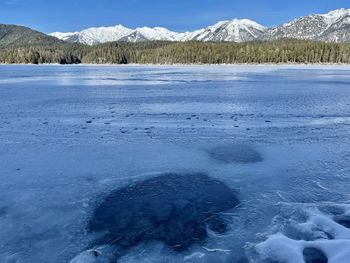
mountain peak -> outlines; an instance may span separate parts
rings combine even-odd
[[[220,27],[224,25],[241,26],[250,26],[258,28],[265,29],[265,27],[261,25],[254,21],[247,19],[240,19],[234,18],[236,19],[221,21],[210,27]]]
[[[238,24],[249,25],[254,26],[263,27],[263,26],[254,21],[253,21],[249,19],[235,19],[228,21],[231,23]]]
[[[346,9],[342,8],[343,9],[334,10],[326,14],[320,15],[326,20],[328,24],[331,24],[335,22],[343,17],[347,15],[350,15],[350,9]]]
[[[329,13],[326,14],[330,15],[339,16],[343,15],[350,14],[350,9],[340,8],[342,9],[337,9],[329,12]]]
[[[134,42],[145,41],[154,41],[158,40],[165,41],[220,41],[243,42],[259,40],[270,40],[284,38],[290,38],[316,40],[331,41],[350,41],[350,30],[348,25],[350,24],[350,9],[343,9],[333,10],[326,14],[314,14],[298,18],[275,28],[267,28],[249,19],[236,19],[221,21],[211,26],[191,32],[180,33],[171,31],[163,27],[140,27],[135,29],[131,29],[119,24],[112,27],[95,27],[86,29],[80,32],[68,33],[55,32],[50,35],[71,42],[78,42],[91,45],[96,44],[114,41],[130,41]]]

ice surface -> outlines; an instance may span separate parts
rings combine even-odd
[[[209,150],[208,152],[210,156],[217,160],[227,163],[253,163],[262,161],[262,156],[254,149],[247,145],[243,145],[233,144],[232,145],[228,144],[229,145],[218,146],[214,148]]]
[[[293,208],[297,207],[296,213],[285,215],[285,219],[279,225],[281,232],[271,236],[265,241],[255,246],[255,248],[258,253],[258,261],[263,259],[276,260],[279,262],[294,262],[299,263],[318,262],[343,263],[349,262],[350,256],[350,229],[338,224],[334,219],[339,216],[348,216],[350,209],[350,204],[320,203],[322,204],[294,204]],[[301,217],[300,212],[306,217],[306,221]],[[300,234],[298,238],[294,237],[296,233]],[[289,203],[287,207],[292,208]],[[277,217],[284,216],[282,214]]]
[[[310,248],[323,253],[331,263],[344,263],[349,256],[349,239],[350,111],[350,67],[292,66],[43,66],[0,66],[0,262],[70,262],[109,262],[119,251],[108,245],[91,247],[97,239],[97,235],[86,230],[96,211],[109,195],[163,174],[203,174],[235,191],[241,203],[236,209],[220,212],[220,217],[227,227],[225,231],[213,231],[208,226],[206,238],[182,251],[174,251],[161,240],[141,242],[123,252],[118,262],[263,262],[267,260],[303,262]],[[221,161],[209,154],[213,150],[227,161]]]
[[[195,244],[204,241],[207,237],[207,227],[220,234],[225,234],[227,226],[220,213],[234,209],[239,203],[234,191],[219,181],[210,178],[204,174],[174,174],[166,173],[117,190],[110,194],[96,210],[88,225],[88,231],[102,235],[94,243],[94,247],[109,244],[114,245],[122,249],[128,249],[140,243],[147,241],[162,241],[172,249],[176,251],[183,251]]]

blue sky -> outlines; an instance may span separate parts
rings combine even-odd
[[[108,26],[122,24],[129,27],[150,26],[163,26],[176,31],[192,30],[208,26],[222,20],[237,18],[249,18],[267,26],[274,26],[294,18],[312,13],[324,13],[334,9],[345,8],[350,8],[350,0],[173,0],[169,1],[165,0],[0,0],[0,23],[25,25],[47,33],[55,31],[75,31],[94,26]]]

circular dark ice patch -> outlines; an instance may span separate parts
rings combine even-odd
[[[303,251],[303,255],[305,263],[328,263],[328,260],[325,254],[320,250],[316,248],[305,248]]]
[[[221,182],[213,179],[204,174],[165,174],[122,188],[111,193],[95,211],[88,225],[88,232],[100,233],[102,237],[93,245],[113,244],[122,248],[127,249],[142,242],[151,240],[162,241],[167,245],[177,251],[185,250],[194,244],[203,241],[207,238],[207,226],[220,233],[224,233],[227,229],[226,223],[220,216],[220,212],[228,210],[237,206],[239,202],[234,191]]]
[[[246,145],[235,144],[231,144],[229,145],[225,145],[216,147],[208,151],[211,157],[217,160],[227,163],[242,163],[244,164],[249,163],[253,163],[262,161],[262,156],[256,150],[251,147]]]

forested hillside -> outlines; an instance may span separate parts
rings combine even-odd
[[[136,43],[116,42],[103,44],[95,46],[88,46],[80,44],[72,44],[60,42],[48,43],[34,45],[28,44],[20,46],[12,45],[5,47],[0,47],[0,63],[32,63],[36,64],[45,63],[52,63],[69,64],[76,63],[99,64],[121,64],[138,63],[143,64],[147,63],[156,64],[211,64],[234,63],[350,63],[350,44],[329,43],[287,39],[268,42],[252,42],[244,43],[220,42],[222,43],[212,42],[144,42]]]
[[[65,43],[63,41],[56,38],[23,26],[11,25],[0,24],[0,49],[12,47],[32,46],[43,45],[52,45],[56,44]]]

